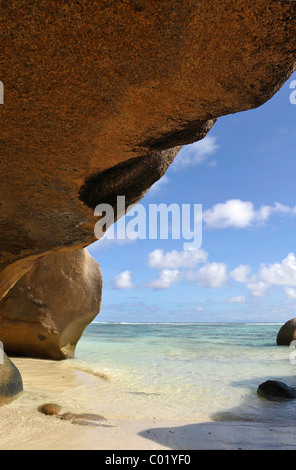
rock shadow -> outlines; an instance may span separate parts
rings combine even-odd
[[[174,450],[206,450],[273,449],[296,449],[295,437],[296,427],[296,400],[277,402],[267,400],[257,395],[257,388],[263,382],[270,379],[270,376],[232,382],[233,387],[242,387],[249,390],[241,404],[237,406],[214,413],[210,417],[211,421],[201,422],[175,427],[150,428],[138,433],[143,437]],[[296,387],[296,378],[290,376],[277,378],[271,377],[286,383],[292,387]]]

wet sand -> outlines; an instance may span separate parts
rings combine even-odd
[[[167,419],[159,418],[156,410],[150,410],[146,417],[139,414],[139,408],[146,396],[125,396],[111,384],[99,377],[92,376],[88,373],[75,370],[60,363],[30,359],[20,359],[14,358],[13,361],[20,370],[24,383],[24,391],[16,400],[0,409],[0,449],[55,450],[69,449],[81,450],[149,450],[230,449],[234,450],[241,449],[296,449],[295,438],[296,426],[278,426],[256,423],[201,421],[201,422],[179,419]],[[84,414],[84,418],[69,421],[59,419],[54,416],[45,416],[38,411],[38,407],[45,403],[57,403],[62,406],[61,413]],[[98,400],[94,400],[94,390],[100,390],[100,386],[102,390]],[[106,419],[92,419],[93,415],[102,416]],[[122,409],[120,414],[120,403],[122,403]]]

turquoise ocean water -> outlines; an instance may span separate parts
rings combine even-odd
[[[108,381],[101,381],[100,387],[93,387],[88,392],[90,399],[107,402],[110,395],[109,411],[115,415],[146,417],[156,416],[169,419],[216,420],[236,420],[294,424],[296,415],[296,402],[280,403],[270,402],[258,397],[256,392],[258,385],[268,379],[279,380],[296,387],[296,366],[291,363],[292,348],[276,346],[276,336],[281,324],[188,324],[141,323],[137,324],[111,323],[92,323],[85,331],[77,347],[75,359],[66,361],[70,367],[108,378]]]

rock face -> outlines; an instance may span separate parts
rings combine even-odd
[[[131,201],[139,200],[148,188],[163,174],[181,146],[203,137],[219,116],[256,107],[268,100],[288,78],[294,69],[296,44],[296,2],[261,0],[242,2],[235,0],[151,0],[105,0],[57,2],[53,0],[30,2],[22,0],[1,0],[1,80],[4,86],[4,104],[0,104],[1,124],[0,155],[0,220],[1,224],[0,293],[2,297],[34,264],[39,257],[54,251],[81,249],[95,240],[93,230],[96,220],[92,211],[95,205],[113,200],[115,194],[122,195],[128,194]]]
[[[293,318],[286,322],[280,329],[277,336],[277,340],[276,340],[278,345],[290,345],[290,343],[294,340],[296,340],[296,318]]]
[[[99,265],[90,255],[86,249],[68,253],[54,253],[39,259],[28,273],[23,276],[0,303],[0,338],[7,353],[35,357],[59,360],[69,357],[73,357],[76,344],[86,327],[100,311],[102,287],[101,271]]]
[[[287,400],[296,399],[296,390],[293,388],[280,381],[269,380],[261,384],[260,384],[257,390],[257,394],[262,397],[268,399],[272,401],[280,401]]]
[[[21,376],[19,371],[16,367],[3,351],[1,351],[0,376],[0,406],[8,403],[18,396],[17,395],[23,391],[23,385]]]

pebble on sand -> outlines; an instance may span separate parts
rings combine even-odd
[[[57,404],[49,403],[48,404],[44,404],[39,407],[38,410],[39,411],[44,414],[47,415],[58,415],[61,410],[61,406]]]

